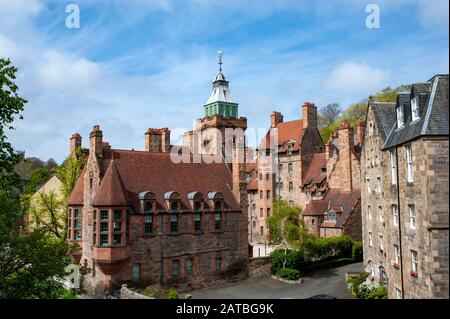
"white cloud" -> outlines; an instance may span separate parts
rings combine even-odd
[[[327,87],[342,94],[354,94],[367,95],[383,88],[388,82],[390,75],[390,71],[370,66],[365,63],[347,62],[340,65],[333,70],[326,83]]]
[[[44,90],[60,90],[65,92],[78,91],[88,87],[93,83],[100,73],[100,69],[98,65],[92,62],[82,58],[71,58],[61,53],[54,50],[46,50],[43,55],[43,62],[38,65],[35,79]]]

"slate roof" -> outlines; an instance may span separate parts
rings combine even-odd
[[[374,114],[374,118],[380,131],[383,141],[385,141],[391,130],[392,126],[395,121],[395,108],[396,102],[370,102],[371,104],[372,110]]]
[[[195,191],[201,192],[206,199],[209,192],[222,192],[226,206],[232,211],[241,211],[240,206],[232,192],[232,174],[226,163],[214,163],[210,164],[200,163],[183,163],[177,164],[171,161],[170,153],[156,153],[152,152],[109,149],[103,151],[103,160],[106,170],[93,201],[95,205],[105,206],[126,204],[132,207],[135,212],[140,211],[139,193],[149,191],[155,194],[156,210],[166,211],[164,193],[174,191],[180,195],[181,203],[181,210],[187,211],[192,210],[188,197],[189,193]],[[79,205],[83,203],[83,189],[85,170],[79,177],[69,202],[70,205]],[[205,209],[210,209],[207,202],[205,202]],[[115,161],[111,160],[113,155]]]
[[[440,135],[448,135],[448,115],[448,75],[437,75],[425,83],[413,84],[409,93],[400,93],[397,98],[396,107],[404,107],[405,125],[401,128],[397,128],[397,124],[396,117],[394,117],[390,132],[382,148],[387,149],[407,142],[415,139],[421,136]],[[420,120],[411,122],[411,108],[410,104],[411,98],[419,97]]]

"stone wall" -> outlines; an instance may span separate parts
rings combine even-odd
[[[269,277],[271,274],[271,259],[270,255],[265,257],[259,257],[251,258],[249,259],[248,270],[248,278],[251,279],[257,279]]]
[[[121,286],[120,293],[120,299],[156,299],[145,295],[141,294],[129,289],[127,285],[125,284]]]

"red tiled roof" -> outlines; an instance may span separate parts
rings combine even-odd
[[[303,187],[309,184],[321,184],[326,178],[326,171],[322,171],[324,167],[326,170],[326,154],[324,153],[317,153],[315,154],[314,154],[309,166],[306,174],[303,180],[303,184],[302,187]]]
[[[360,198],[360,190],[355,190],[351,192],[344,192],[336,190],[330,190],[325,196],[323,200],[313,200],[309,202],[306,206],[304,211],[302,214],[306,216],[314,216],[321,215],[328,210],[329,202],[332,208],[339,216],[337,220],[336,226],[343,225],[348,216],[359,200]]]
[[[298,150],[302,140],[304,132],[303,127],[303,120],[295,120],[291,121],[279,123],[276,126],[278,134],[278,144],[281,146],[285,146],[289,140],[293,140],[296,142],[292,146],[292,150],[294,151]],[[269,130],[257,149],[266,149],[270,147],[270,142],[269,138],[270,131]],[[288,149],[283,147],[282,151]]]
[[[180,194],[182,210],[190,210],[190,204],[186,194],[193,191],[200,191],[206,199],[209,192],[221,192],[229,209],[237,211],[241,209],[232,192],[232,174],[226,163],[183,163],[177,164],[171,161],[170,153],[157,153],[141,151],[119,150],[108,150],[103,152],[104,165],[107,169],[94,199],[97,204],[106,205],[108,201],[114,203],[110,205],[122,204],[126,200],[136,211],[140,211],[139,192],[150,191],[154,193],[157,205],[156,209],[165,210],[164,192],[174,191]],[[83,194],[82,184],[72,192],[72,198],[80,198]],[[123,193],[119,199],[113,198],[116,193]],[[114,166],[110,165],[112,153],[114,154]],[[83,179],[84,174],[81,175],[77,184]],[[111,194],[100,194],[104,192]],[[207,203],[204,208],[208,208]]]
[[[246,166],[246,172],[250,174],[250,179],[248,182],[247,186],[247,190],[258,190],[258,186],[257,175],[258,177],[257,168],[257,164],[256,162],[254,163],[247,163]]]
[[[111,160],[109,165],[101,181],[100,185],[92,202],[92,205],[99,206],[126,206],[130,204],[128,199],[124,185],[115,165],[115,160]]]
[[[68,202],[69,205],[83,205],[84,200],[83,196],[84,186],[84,177],[86,169],[85,166],[76,182]]]

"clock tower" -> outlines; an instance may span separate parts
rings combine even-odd
[[[247,128],[247,119],[244,117],[238,117],[238,104],[232,100],[228,82],[222,70],[222,61],[223,53],[219,50],[218,55],[219,72],[215,77],[212,83],[212,91],[209,98],[204,106],[205,114],[204,118],[196,120],[196,137],[193,136],[190,145],[201,154],[206,154],[213,155],[216,160],[224,161],[228,164],[233,175],[233,191],[241,204],[246,203],[247,192],[246,189],[245,164],[246,160],[245,143],[245,132]]]

